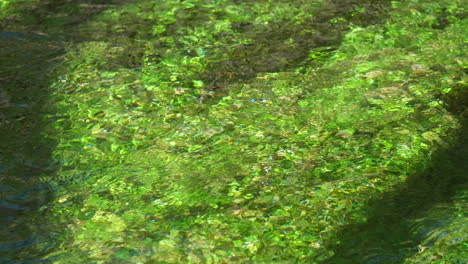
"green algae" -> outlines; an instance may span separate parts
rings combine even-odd
[[[89,262],[104,263],[321,263],[341,254],[337,245],[347,240],[340,234],[349,227],[373,223],[372,201],[386,200],[416,175],[424,174],[433,164],[433,156],[457,143],[456,136],[466,115],[465,59],[463,55],[463,34],[466,24],[460,1],[385,1],[377,6],[363,0],[357,7],[352,1],[343,1],[343,7],[336,8],[331,1],[204,1],[142,1],[117,9],[108,9],[86,25],[93,30],[81,32],[81,37],[91,39],[71,46],[56,81],[51,87],[54,98],[54,121],[46,132],[61,141],[53,154],[63,167],[56,178],[43,180],[55,186],[57,199],[49,208],[50,218],[69,227],[61,235],[63,243],[51,256],[59,255],[57,263]],[[396,263],[419,263],[428,259],[448,263],[453,255],[461,256],[464,240],[447,237],[434,244],[427,243],[431,238],[416,238],[410,234],[411,246],[400,246],[410,251],[419,248],[421,253],[402,251]],[[445,230],[454,230],[466,224],[459,216]],[[462,212],[463,198],[456,201],[454,211]],[[418,215],[430,219],[431,211]]]

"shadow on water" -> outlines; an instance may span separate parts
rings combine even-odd
[[[464,213],[455,204],[466,204],[467,196],[462,194],[466,190],[468,165],[466,161],[468,157],[468,120],[465,118],[456,142],[451,148],[439,151],[433,155],[430,167],[420,174],[410,176],[406,182],[395,191],[387,193],[380,199],[370,201],[368,205],[368,219],[366,223],[345,226],[340,233],[339,244],[333,250],[338,254],[322,263],[329,264],[359,263],[366,264],[399,264],[416,257],[424,251],[443,240],[447,244],[455,244],[467,238],[462,228],[466,223],[460,215]],[[460,253],[453,252],[454,256],[449,258],[450,263],[467,263],[461,258]],[[424,263],[430,263],[435,259],[423,259]]]
[[[53,177],[57,172],[58,166],[50,157],[57,143],[43,135],[48,122],[45,115],[50,114],[51,108],[48,104],[50,95],[49,86],[55,68],[63,62],[64,47],[73,35],[72,31],[64,32],[67,28],[85,21],[108,8],[128,1],[65,1],[56,1],[18,2],[17,13],[0,20],[0,227],[0,263],[40,263],[49,262],[43,258],[57,243],[54,236],[58,228],[44,218],[44,206],[53,199],[53,191],[50,186],[40,181],[39,177]]]
[[[43,119],[43,107],[48,99],[48,85],[47,74],[53,65],[50,60],[61,50],[60,43],[49,39],[46,35],[39,35],[8,32],[0,32],[0,39],[0,150],[0,216],[1,233],[0,242],[1,262],[12,263],[22,260],[29,260],[21,252],[26,249],[37,247],[49,239],[47,234],[48,226],[36,213],[40,207],[47,203],[51,198],[50,188],[39,181],[38,177],[45,175],[54,175],[55,169],[50,159],[51,152],[54,146],[54,142],[47,142],[41,135],[45,123]]]
[[[322,3],[318,9],[313,11],[317,15],[304,21],[298,26],[289,19],[272,24],[257,26],[247,22],[233,23],[232,28],[237,32],[246,36],[253,41],[248,44],[239,44],[232,51],[224,50],[220,52],[228,54],[229,60],[217,61],[208,67],[208,74],[203,78],[208,83],[226,84],[222,80],[248,80],[260,73],[283,71],[293,67],[297,67],[301,62],[306,61],[308,65],[317,63],[307,60],[310,51],[316,49],[326,52],[335,50],[340,44],[344,35],[349,29],[349,25],[352,24],[364,27],[385,22],[388,17],[388,12],[390,1],[379,1],[378,5],[374,1],[366,0],[327,0]],[[229,78],[226,78],[225,74],[229,72]],[[357,12],[361,9],[365,12]]]
[[[230,88],[230,83],[236,83],[248,81],[262,73],[289,71],[293,69],[299,69],[303,66],[310,67],[310,66],[319,67],[324,62],[317,59],[309,59],[310,52],[314,51],[324,55],[324,58],[330,56],[335,49],[340,46],[344,36],[349,30],[351,24],[363,27],[384,23],[388,18],[388,12],[390,8],[390,1],[386,0],[377,2],[370,0],[326,0],[318,6],[308,5],[311,10],[302,10],[317,14],[312,18],[307,18],[298,25],[289,18],[279,22],[262,25],[257,25],[247,22],[237,22],[232,24],[231,28],[238,33],[252,40],[249,44],[239,44],[234,47],[221,47],[212,55],[208,54],[207,58],[212,61],[208,66],[206,71],[201,78],[212,90],[217,90],[213,97],[204,101],[208,104],[215,104]],[[227,54],[226,59],[218,59],[219,54]],[[176,31],[177,24],[168,30]],[[185,15],[184,20],[191,16]]]

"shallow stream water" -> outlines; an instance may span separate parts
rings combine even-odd
[[[51,155],[56,143],[45,139],[41,134],[48,121],[45,117],[52,108],[48,107],[48,73],[61,63],[60,56],[66,41],[41,33],[0,32],[0,227],[0,263],[54,263],[53,259],[44,259],[45,255],[54,251],[54,247],[60,242],[55,231],[66,227],[53,225],[42,215],[48,204],[55,197],[52,188],[41,181],[39,177],[53,177],[59,166]],[[456,242],[467,237],[453,229],[453,221],[459,221],[455,214],[459,211],[450,207],[455,203],[464,205],[467,196],[460,195],[460,190],[466,182],[465,174],[468,169],[464,160],[468,155],[466,145],[466,128],[464,128],[457,147],[450,149],[451,153],[442,153],[425,175],[417,176],[399,191],[389,193],[385,200],[370,201],[371,213],[366,224],[344,227],[340,239],[336,245],[336,252],[341,252],[323,263],[357,263],[370,264],[403,263],[407,259],[444,239],[450,239]],[[466,259],[453,259],[453,263],[466,263]],[[452,152],[457,154],[449,159]],[[86,27],[78,30],[86,31]]]
[[[0,263],[35,263],[39,261],[43,252],[53,239],[53,233],[46,219],[41,217],[41,207],[45,206],[53,196],[48,186],[40,181],[38,177],[55,174],[55,167],[50,156],[55,143],[45,141],[41,134],[43,126],[48,122],[43,118],[43,106],[47,103],[48,91],[48,84],[47,73],[53,65],[52,61],[60,51],[61,46],[56,39],[52,39],[45,35],[10,32],[0,32],[0,142],[0,223],[2,227],[0,235]]]

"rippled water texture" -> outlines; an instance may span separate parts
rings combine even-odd
[[[154,85],[145,85],[145,92],[137,91],[143,85],[141,80],[133,80],[127,73],[140,73],[144,65],[156,64],[175,49],[168,49],[158,54],[170,41],[163,44],[148,40],[150,33],[141,33],[151,23],[139,17],[125,25],[135,31],[95,23],[85,24],[103,11],[131,1],[114,1],[110,4],[99,1],[65,1],[55,7],[43,0],[40,11],[32,12],[31,25],[0,33],[0,264],[25,263],[130,263],[125,259],[154,259],[161,247],[170,261],[172,252],[181,256],[191,255],[196,263],[218,263],[215,254],[221,256],[235,245],[243,255],[225,257],[233,261],[255,257],[256,252],[284,256],[282,245],[289,245],[299,252],[305,248],[323,250],[323,255],[315,258],[318,264],[402,264],[411,261],[433,262],[439,255],[432,248],[440,248],[451,254],[451,247],[467,240],[466,193],[468,123],[460,122],[460,131],[450,148],[432,152],[429,164],[400,184],[375,192],[357,209],[361,215],[341,217],[353,224],[344,223],[329,241],[324,235],[329,211],[341,218],[339,210],[356,206],[351,198],[340,204],[321,203],[318,198],[322,193],[338,196],[333,183],[342,183],[328,174],[327,162],[338,164],[342,160],[345,168],[334,168],[338,175],[353,174],[346,164],[351,164],[364,172],[351,179],[372,179],[385,173],[398,175],[403,173],[371,167],[369,172],[352,163],[373,164],[358,154],[335,151],[355,138],[374,140],[381,131],[358,131],[337,127],[338,120],[330,120],[315,134],[301,127],[317,125],[319,121],[309,119],[303,124],[284,124],[279,116],[290,118],[309,110],[315,87],[308,90],[293,86],[296,76],[325,76],[324,80],[308,80],[329,89],[335,85],[334,77],[349,67],[338,64],[336,72],[328,69],[314,75],[315,69],[303,70],[309,65],[320,66],[323,60],[338,49],[350,25],[344,23],[347,19],[358,29],[386,23],[386,8],[398,1],[383,1],[377,5],[366,1],[333,1],[329,0],[313,19],[304,22],[314,31],[290,25],[260,25],[256,30],[254,23],[236,22],[229,27],[252,42],[206,52],[203,48],[188,48],[179,53],[190,59],[207,56],[214,60],[187,87],[180,85],[186,73],[172,76],[166,83],[169,92],[156,94]],[[389,106],[388,100],[403,101],[404,105],[389,112],[413,107],[406,85],[400,79],[399,65],[383,65],[393,70],[361,70],[368,75],[353,72],[359,82],[380,89],[364,93],[362,107],[379,109]],[[85,117],[77,117],[81,123],[90,123],[87,138],[68,128],[79,122],[56,114],[56,105],[50,104],[52,84],[63,100],[86,93],[107,98],[108,109],[99,109],[102,98],[88,98],[80,107],[95,100]],[[103,158],[127,154],[123,141],[136,145],[127,152],[138,152],[149,161],[130,155],[128,160],[111,168],[91,170],[94,163],[74,163],[56,158],[68,155],[70,159],[94,155]],[[66,47],[75,54],[69,57],[76,69],[89,62],[89,81],[68,88],[66,82],[74,83],[73,77],[66,80],[56,71],[63,63]],[[145,124],[133,125],[132,117],[151,120],[152,108],[163,107],[161,101],[171,97],[169,106],[155,116],[164,120],[151,141],[146,140]],[[186,13],[178,12],[179,23],[167,22],[167,34],[180,34],[179,29],[189,23],[205,23],[196,20],[205,10],[190,7]],[[224,232],[232,226],[219,220],[239,221],[238,234],[256,234],[224,239],[220,235],[203,231],[203,225],[209,222]],[[313,219],[323,230],[301,230],[300,222],[308,226],[307,212],[315,212],[315,206],[323,206],[319,220]],[[225,97],[240,102],[224,109],[240,120],[217,126],[216,114],[227,120],[222,111]],[[261,118],[271,123],[271,131],[257,131],[250,119]],[[466,264],[468,255],[456,251],[446,258],[454,264]],[[60,126],[65,135],[44,135],[54,130],[46,127],[58,119],[65,120]],[[412,79],[422,75],[437,71],[413,63]],[[380,87],[377,77],[381,75],[398,79],[393,87]],[[411,151],[410,141],[389,147],[389,151],[401,150],[402,156]],[[155,189],[168,186],[179,192],[167,199]],[[98,55],[81,55],[89,50],[102,52],[113,59],[102,63]],[[209,239],[215,236],[221,249],[214,253],[202,235]],[[297,157],[312,148],[320,153],[320,143],[331,148],[320,154],[304,154],[304,160]],[[342,109],[326,109],[315,116],[326,119]],[[283,143],[300,136],[304,130],[304,140],[321,142],[308,145],[303,142]],[[464,108],[454,103],[446,109],[454,115]],[[41,28],[37,24],[53,21],[58,28]],[[154,49],[152,55],[133,50],[134,47]],[[68,153],[54,153],[61,140]],[[388,146],[380,144],[368,153],[379,153]],[[395,133],[408,133],[396,126],[388,136],[390,140]],[[263,113],[264,109],[282,109],[285,113]],[[177,63],[169,60],[166,66],[179,70]],[[378,42],[383,35],[362,37]],[[203,91],[184,101],[195,88]],[[141,212],[147,205],[163,208]],[[162,181],[166,177],[179,184],[174,186]],[[183,110],[173,114],[171,103]],[[64,11],[71,2],[77,11]],[[287,212],[296,206],[305,213]],[[311,175],[314,170],[324,178],[315,179]],[[294,237],[305,239],[292,247]],[[311,263],[299,261],[283,262],[272,257],[278,263]],[[105,43],[113,37],[123,43]],[[137,145],[140,139],[154,146]],[[253,163],[247,173],[243,163]],[[183,120],[184,111],[190,112],[191,117]],[[125,41],[135,46],[125,50]],[[191,122],[204,113],[209,113],[198,121]],[[292,85],[290,90],[280,90],[282,86]],[[286,147],[266,146],[272,142]],[[216,164],[204,164],[204,157]],[[130,83],[120,86],[119,78]],[[125,129],[134,129],[129,138]],[[269,154],[255,156],[258,150]],[[314,234],[302,237],[302,231]],[[419,114],[425,119],[426,108]],[[367,142],[355,147],[369,147]],[[360,191],[371,186],[362,184]],[[111,92],[98,94],[107,88]],[[72,61],[82,56],[83,61]],[[287,219],[296,213],[296,219]]]
[[[51,40],[45,35],[8,32],[0,32],[0,180],[0,263],[27,263],[34,263],[42,258],[42,254],[52,242],[52,233],[47,220],[41,216],[40,208],[48,203],[52,196],[50,189],[46,184],[40,182],[39,177],[45,175],[53,175],[54,169],[50,160],[50,150],[53,146],[53,142],[46,142],[40,134],[45,122],[42,117],[43,105],[47,103],[48,87],[47,73],[52,64],[50,60],[61,50],[56,40]]]

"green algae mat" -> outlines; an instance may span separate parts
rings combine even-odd
[[[461,0],[367,1],[238,1],[232,0],[150,1],[142,0],[107,9],[79,25],[64,57],[64,62],[56,71],[50,86],[51,98],[48,107],[48,124],[42,135],[58,142],[52,158],[62,165],[55,176],[45,175],[40,179],[54,190],[55,198],[40,213],[57,227],[53,249],[43,258],[56,263],[463,263],[467,260],[466,183],[467,134],[466,39],[467,19]]]

